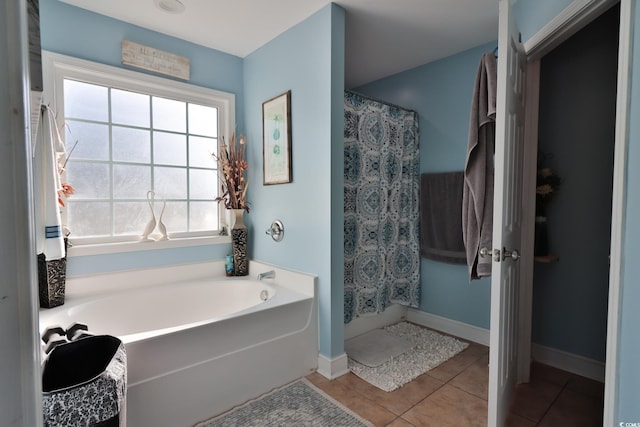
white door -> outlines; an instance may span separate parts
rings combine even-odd
[[[2,134],[0,145],[0,156],[3,160],[3,165],[0,169],[0,197],[3,203],[0,207],[0,234],[4,239],[0,259],[0,269],[2,276],[0,283],[0,334],[2,341],[0,372],[0,425],[33,426],[42,426],[41,393],[40,350],[37,318],[38,314],[38,295],[35,239],[31,150],[27,125],[29,121],[29,107],[24,101],[29,98],[29,73],[26,67],[29,63],[27,33],[27,1],[14,0],[0,1],[0,94],[0,127]]]
[[[503,426],[516,382],[517,366],[517,345],[519,264],[520,240],[521,235],[523,163],[524,123],[525,58],[523,46],[519,43],[519,33],[511,12],[510,0],[499,0],[499,16],[496,123],[494,201],[493,234],[491,300],[489,394],[488,409],[488,426]]]

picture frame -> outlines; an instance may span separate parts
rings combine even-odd
[[[263,185],[270,185],[288,183],[292,182],[292,165],[291,146],[292,142],[291,133],[291,91],[289,90],[262,103],[263,133]]]

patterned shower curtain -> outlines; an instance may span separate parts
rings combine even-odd
[[[419,224],[419,154],[417,113],[399,107],[382,103],[351,92],[345,92],[344,210],[345,293],[344,306],[346,324],[358,316],[380,314],[392,302],[414,307],[418,307],[420,292]]]

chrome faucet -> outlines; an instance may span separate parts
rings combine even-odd
[[[275,278],[275,271],[273,270],[265,272],[264,272],[257,275],[257,279],[260,280],[264,279]]]

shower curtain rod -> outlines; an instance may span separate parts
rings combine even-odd
[[[351,90],[346,90],[344,91],[361,97],[366,99],[386,105],[398,108],[412,113],[417,114],[418,113],[414,110],[404,107],[376,98]]]

